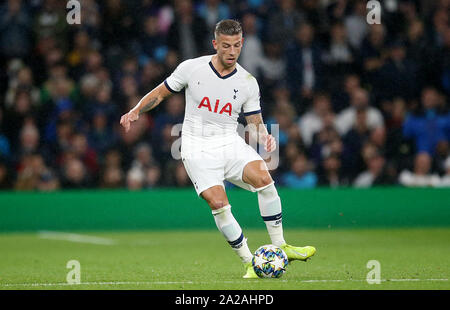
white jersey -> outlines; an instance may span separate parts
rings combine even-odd
[[[211,62],[213,55],[209,55],[183,61],[164,82],[167,88],[173,92],[180,92],[184,87],[186,103],[185,114],[182,130],[182,150],[189,151],[189,145],[203,144],[211,147],[227,145],[232,142],[237,134],[238,119],[239,113],[243,110],[245,116],[261,112],[259,87],[255,78],[237,63],[234,72],[222,76],[218,73]]]

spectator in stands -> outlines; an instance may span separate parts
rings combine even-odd
[[[295,98],[300,98],[304,100],[310,100],[313,94],[313,91],[320,87],[320,80],[322,73],[322,52],[318,45],[314,41],[314,29],[309,23],[304,23],[296,28],[295,36],[295,40],[286,47],[286,57],[287,69],[286,76],[291,92]]]
[[[128,104],[129,104],[138,97],[139,97],[139,93],[138,91],[139,89],[138,84],[135,78],[131,76],[124,76],[120,81],[120,96],[119,100]]]
[[[379,151],[375,149],[374,153],[366,154],[364,157],[365,164],[367,169],[359,174],[354,181],[353,184],[356,187],[367,187],[383,185],[392,185],[395,181],[390,179],[390,177],[386,171],[386,161],[383,155]]]
[[[40,191],[50,192],[51,191],[55,191],[60,189],[60,182],[57,176],[52,170],[47,168],[39,175],[39,178],[37,182],[36,189]]]
[[[405,43],[398,39],[390,44],[389,57],[382,67],[380,69],[378,86],[376,89],[379,97],[391,99],[396,97],[400,97],[409,100],[414,97],[418,88],[418,69],[416,64],[413,60],[406,57],[406,52]]]
[[[431,156],[426,152],[419,152],[415,157],[414,163],[414,167],[413,171],[404,170],[400,173],[399,178],[399,183],[404,186],[413,187],[421,186],[426,187],[434,187],[439,186],[440,182],[439,175],[431,172]]]
[[[134,167],[127,172],[126,182],[127,184],[127,188],[134,191],[141,190],[145,187],[144,186],[145,177],[143,172],[140,168]]]
[[[70,150],[71,146],[71,142],[74,132],[74,125],[69,121],[61,121],[61,120],[57,122],[56,129],[56,137],[54,141],[46,141],[45,146],[51,155],[50,157],[55,166],[61,169],[63,162],[63,156],[65,152]]]
[[[141,49],[140,58],[153,59],[160,61],[164,58],[167,51],[166,39],[159,30],[158,21],[158,17],[154,15],[150,15],[145,18],[143,24],[143,32],[142,36],[139,41],[140,43],[140,51]]]
[[[281,179],[282,184],[290,188],[294,188],[298,189],[303,188],[314,188],[317,183],[317,176],[312,170],[309,163],[307,157],[303,154],[299,154],[293,161],[291,165],[291,171],[284,174]]]
[[[34,85],[33,74],[30,67],[28,67],[18,62],[18,70],[10,70],[10,80],[9,87],[6,93],[5,100],[5,106],[9,108],[13,106],[17,93],[22,91],[29,93],[31,101],[31,105],[34,107],[39,107],[40,103],[40,96],[39,89]]]
[[[117,118],[118,110],[117,105],[112,95],[112,85],[105,83],[101,83],[97,89],[97,93],[93,102],[88,106],[84,109],[85,115],[85,119],[91,119],[93,115],[97,112],[103,113],[106,117],[108,126],[113,124],[115,119]]]
[[[321,8],[324,4],[319,2],[320,1],[312,0],[306,0],[301,2],[297,2],[297,7],[300,11],[304,12],[305,18],[316,28],[320,29],[320,28],[325,26],[326,24],[322,15]]]
[[[385,120],[384,137],[385,142],[383,148],[389,167],[396,167],[396,171],[400,171],[406,169],[415,151],[413,143],[408,139],[404,138],[402,130],[403,124],[406,117],[407,109],[406,101],[401,98],[396,98],[391,101],[385,101],[382,103]],[[384,127],[379,127],[382,132]]]
[[[279,175],[285,172],[289,171],[292,163],[297,157],[297,156],[301,154],[302,149],[300,145],[294,141],[289,141],[286,145],[282,153],[282,156],[280,156],[280,162],[278,168],[275,170],[271,172],[277,176],[275,177],[279,177]]]
[[[37,183],[39,176],[40,172],[44,169],[44,163],[41,156],[38,154],[26,153],[22,155],[20,160],[17,166],[17,178],[15,184],[15,189],[20,190],[28,190],[28,191],[36,189]]]
[[[131,165],[132,167],[136,167],[142,170],[144,170],[156,164],[158,164],[157,163],[153,157],[153,153],[152,149],[150,145],[146,143],[139,143],[141,144],[137,145],[134,151],[134,159]]]
[[[137,14],[131,10],[132,2],[121,0],[111,0],[105,2],[101,11],[103,23],[101,29],[101,35],[100,35],[103,44],[116,50],[121,48],[125,49],[129,44],[132,38],[136,36],[138,32],[137,20],[133,14]]]
[[[35,17],[33,26],[33,30],[36,37],[38,41],[44,39],[50,38],[54,39],[57,45],[63,49],[66,50],[68,46],[68,35],[69,25],[66,20],[65,3],[55,0],[44,0],[41,10],[40,9]]]
[[[63,98],[65,99],[58,100],[55,107],[54,107],[52,113],[51,111],[52,118],[46,125],[44,135],[45,133],[44,139],[48,142],[54,142],[57,138],[57,132],[58,122],[69,122],[75,127],[80,124],[77,121],[77,113],[75,110],[73,102],[69,99]]]
[[[6,57],[17,57],[24,58],[28,56],[32,49],[32,39],[31,35],[32,25],[32,20],[21,0],[9,0],[0,6],[0,54]]]
[[[35,107],[33,107],[31,97],[29,92],[25,90],[19,90],[16,95],[13,106],[9,108],[5,109],[5,113],[3,119],[3,124],[5,132],[9,135],[11,144],[14,146],[16,143],[20,130],[27,120],[34,115],[36,115],[37,111]]]
[[[69,52],[67,56],[67,61],[71,69],[73,74],[79,79],[83,70],[83,66],[89,54],[93,49],[93,44],[90,37],[88,32],[85,30],[80,30],[75,33],[73,40],[73,47]]]
[[[40,145],[40,133],[38,129],[32,120],[28,120],[23,126],[20,131],[19,142],[18,148],[16,150],[14,158],[18,159],[25,155],[33,154],[41,152]]]
[[[420,19],[416,19],[410,23],[409,27],[407,30],[405,46],[406,44],[406,52],[407,58],[412,59],[419,67],[419,71],[424,70],[422,68],[428,43],[426,39],[425,34],[424,23]]]
[[[345,70],[348,72],[354,60],[354,54],[355,52],[349,42],[345,27],[343,23],[337,22],[331,26],[330,33],[330,39],[328,43],[328,46],[323,56],[324,58],[324,62],[330,67],[335,70]]]
[[[123,83],[123,79],[128,79],[136,84],[135,88],[136,90],[139,88],[138,85],[139,72],[140,68],[138,58],[133,54],[129,54],[122,60],[120,69],[114,72],[114,81],[116,84]],[[126,94],[129,98],[131,95],[135,95],[134,93],[128,94]],[[127,89],[123,89],[123,91],[127,92]]]
[[[289,42],[294,38],[296,30],[302,22],[305,22],[305,19],[303,15],[300,11],[295,9],[296,4],[294,0],[279,0],[279,6],[275,12],[271,14],[268,21],[269,23],[268,27],[269,31],[268,35],[269,37],[269,41],[278,40],[281,44],[282,48],[286,47]]]
[[[338,85],[338,87],[331,91],[333,110],[335,113],[339,113],[344,109],[350,107],[351,98],[351,94],[356,90],[362,88],[360,78],[356,73],[350,73],[344,77],[343,81],[343,85]]]
[[[337,131],[330,120],[321,130],[314,135],[312,144],[309,150],[310,155],[313,162],[318,168],[322,162],[324,158],[328,157],[331,153],[341,156],[344,150],[342,140]]]
[[[342,166],[340,157],[336,154],[331,153],[323,159],[323,163],[318,178],[318,186],[325,186],[335,188],[335,187],[348,186],[348,180],[342,174],[341,168]]]
[[[242,23],[243,31],[245,38],[245,43],[242,48],[240,56],[240,62],[243,67],[249,72],[256,77],[258,77],[258,70],[266,64],[263,60],[264,54],[262,41],[258,35],[257,15],[249,12],[245,14],[242,18]]]
[[[352,179],[356,174],[363,169],[364,165],[363,159],[361,156],[361,151],[366,141],[369,140],[371,132],[368,126],[367,114],[365,110],[356,110],[356,119],[353,127],[344,135],[343,140],[345,146],[344,151],[343,157],[344,167],[347,173]]]
[[[374,107],[370,106],[369,101],[369,95],[367,91],[361,88],[354,91],[351,95],[351,106],[345,109],[338,114],[336,121],[336,126],[338,130],[341,135],[345,135],[353,126],[357,125],[358,117],[362,117],[366,118],[367,124],[367,128],[370,130],[384,125],[383,117],[379,110]]]
[[[90,33],[91,33],[96,42],[95,43],[96,45],[100,43],[98,41],[100,37],[100,27],[102,26],[101,21],[100,9],[101,9],[100,5],[97,1],[93,0],[84,0],[81,6],[81,12],[83,27],[85,29]]]
[[[275,124],[278,125],[279,129],[278,135],[278,139],[277,143],[280,148],[282,148],[288,143],[289,139],[289,133],[293,127],[298,128],[295,123],[296,115],[295,110],[292,105],[287,102],[278,102],[275,107],[273,114],[273,118],[268,118],[267,123],[270,126]]]
[[[71,143],[71,147],[70,149],[77,158],[82,161],[86,169],[87,174],[92,177],[96,175],[99,169],[98,162],[98,156],[94,149],[89,146],[87,138],[84,134],[80,133],[76,133],[72,136]]]
[[[208,28],[209,32],[209,37],[212,38],[214,28],[217,22],[221,20],[230,18],[231,14],[230,9],[227,3],[219,0],[207,0],[200,2],[196,9],[199,16],[203,18]]]
[[[64,189],[88,189],[91,185],[91,180],[88,175],[86,167],[81,160],[76,157],[75,154],[69,153],[65,153],[64,163],[62,169],[62,177],[61,184]]]
[[[112,147],[116,144],[118,139],[116,131],[113,130],[112,124],[108,124],[108,120],[106,115],[103,110],[96,110],[93,112],[92,119],[90,125],[90,129],[88,133],[88,138],[89,144],[94,148],[96,152],[100,154],[104,154],[108,149]]]
[[[169,52],[164,54],[164,59],[159,62],[152,60],[147,61],[143,66],[142,70],[141,70],[139,79],[140,83],[138,92],[142,94],[143,93],[148,93],[154,88],[158,86],[165,77],[166,79],[165,72],[165,67],[161,62],[166,58]]]
[[[123,172],[119,166],[108,166],[102,171],[101,176],[100,187],[103,188],[111,189],[115,189],[123,187]]]
[[[205,34],[209,33],[207,24],[203,18],[195,14],[191,0],[177,0],[175,3],[175,17],[167,35],[169,48],[177,51],[180,55],[182,60],[193,58],[204,54],[208,51],[210,51],[210,40],[213,38],[205,38]]]
[[[84,104],[84,106],[90,106],[95,100],[96,94],[97,94],[101,84],[101,82],[98,77],[97,77],[93,74],[85,74],[80,78],[79,82],[80,94],[81,99],[80,99]]]
[[[388,55],[385,48],[386,42],[386,30],[384,24],[374,24],[370,26],[369,32],[363,41],[360,52],[362,66],[364,70],[364,74],[363,77],[371,84],[375,84],[379,79],[379,71],[385,63],[386,59]]]
[[[367,14],[366,3],[361,1],[354,2],[352,13],[345,17],[344,18],[344,23],[346,28],[350,43],[355,49],[359,49],[365,37],[369,30],[366,18]],[[345,7],[341,4],[341,11],[345,12]]]
[[[53,191],[59,189],[59,181],[54,174],[51,169],[46,166],[43,158],[40,154],[34,153],[36,154],[28,154],[22,157],[22,159],[19,165],[17,180],[15,184],[15,189],[20,190],[30,190],[49,191]]]
[[[438,7],[434,12],[432,18],[432,26],[430,29],[430,39],[431,43],[435,46],[442,46],[444,42],[445,33],[447,30],[450,19],[447,13],[448,13],[448,8],[443,7],[445,8],[439,9]]]
[[[328,122],[328,118],[334,119],[334,113],[333,113],[329,96],[325,93],[317,93],[314,97],[313,104],[312,108],[306,112],[303,116],[301,116],[298,123],[303,140],[306,146],[308,147],[312,144],[313,136],[323,128],[324,124]]]
[[[109,167],[113,166],[122,167],[123,163],[123,155],[118,148],[111,148],[105,153],[103,161],[103,166],[105,167]]]
[[[153,165],[146,169],[145,174],[145,186],[147,189],[151,189],[160,186],[161,180],[161,170],[159,166],[160,165]]]
[[[286,74],[287,67],[286,69],[287,61],[282,57],[283,53],[282,46],[278,42],[274,41],[264,42],[264,54],[261,60],[263,65],[260,65],[258,72],[259,82],[261,85],[262,91],[266,93],[270,93],[279,82],[283,80]]]
[[[336,1],[328,2],[323,9],[324,9],[324,13],[326,14],[326,20],[328,24],[332,24],[337,21],[342,21],[343,19],[346,23],[346,20],[344,20],[346,16],[350,16],[349,12],[350,8],[348,0],[338,0],[340,1]]]
[[[421,107],[415,112],[408,115],[403,125],[403,135],[407,138],[412,139],[415,143],[417,152],[425,152],[431,155],[435,154],[437,144],[441,141],[450,141],[450,113],[446,111],[445,103],[437,90],[432,87],[427,87],[422,91],[421,98]]]

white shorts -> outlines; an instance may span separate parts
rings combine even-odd
[[[207,189],[213,186],[220,185],[224,187],[224,179],[244,189],[255,192],[255,189],[249,184],[244,182],[242,179],[243,170],[248,163],[254,161],[259,160],[263,161],[262,157],[237,134],[231,143],[221,147],[211,148],[206,148],[193,152],[183,152],[183,144],[181,148],[181,156],[185,169],[193,184],[198,195]],[[267,169],[265,162],[264,163],[265,169]]]

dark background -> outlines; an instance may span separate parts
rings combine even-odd
[[[185,59],[214,53],[211,42],[215,22],[232,17],[243,23],[244,45],[239,63],[257,78],[261,92],[263,117],[267,124],[279,124],[280,166],[271,172],[278,184],[293,188],[396,185],[413,186],[450,186],[450,161],[449,157],[450,119],[448,104],[450,89],[450,1],[391,0],[382,2],[381,25],[369,25],[366,21],[366,1],[336,0],[321,1],[263,0],[221,1],[81,0],[81,25],[69,25],[66,21],[66,1],[50,0],[7,0],[0,5],[0,189],[49,191],[70,188],[120,188],[137,189],[161,187],[187,187],[192,186],[181,163],[170,156],[171,143],[178,137],[170,137],[171,126],[184,120],[184,95],[176,95],[140,118],[126,136],[119,125],[120,116],[136,104],[142,96],[160,83]]]

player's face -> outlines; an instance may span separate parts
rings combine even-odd
[[[242,34],[232,35],[232,36],[220,34],[215,41],[213,39],[213,46],[217,52],[218,58],[222,65],[227,68],[235,66],[238,58],[241,52],[243,41]]]

